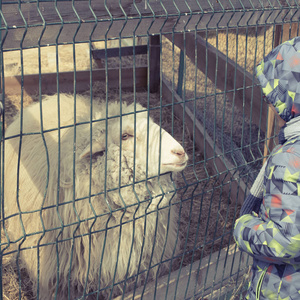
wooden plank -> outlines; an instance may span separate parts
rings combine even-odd
[[[291,23],[276,25],[275,40],[276,41],[278,42],[273,46],[276,46],[288,40],[298,36],[299,30],[299,22],[297,23]]]
[[[137,55],[142,54],[147,54],[148,50],[148,49],[147,45],[136,45],[133,52],[133,47],[129,46],[118,48],[100,49],[96,49],[92,50],[92,54],[94,59],[102,59],[108,57],[108,58],[113,57],[119,57],[119,55],[124,56],[132,56],[134,51],[136,56]]]
[[[150,71],[149,78],[149,88],[151,93],[154,93],[159,91],[160,83],[160,56],[161,48],[160,37],[159,35],[155,35],[150,37],[150,45],[149,54],[150,66],[149,73]]]
[[[23,77],[23,81],[21,76],[9,77],[4,77],[4,85],[5,93],[11,95],[17,95],[21,93],[21,89],[23,86],[25,93],[30,95],[39,94],[39,83],[41,83],[41,94],[53,94],[57,92],[57,77],[59,81],[59,88],[60,92],[69,93],[74,93],[74,72],[63,72],[58,74],[54,73],[39,74],[25,75]],[[108,81],[109,88],[118,88],[120,78],[119,69],[109,69],[107,79],[105,69],[92,70],[93,82],[98,81],[104,82]],[[89,90],[90,86],[90,71],[76,71],[76,92],[79,93]],[[137,67],[135,70],[135,75],[136,89],[145,89],[147,86],[147,67]],[[133,86],[133,68],[123,68],[121,75],[122,88],[126,90],[132,90]]]
[[[252,122],[263,129],[266,123],[267,109],[266,105],[261,106],[261,89],[256,78],[253,78],[253,76],[236,63],[203,39],[198,34],[195,41],[195,34],[191,33],[184,34],[176,34],[173,41],[171,36],[167,36],[170,41],[175,43],[181,50],[185,50],[186,54],[191,60],[217,87],[223,91],[232,91],[227,94],[228,97],[234,95],[234,105],[246,113],[250,118],[250,113],[252,110]],[[197,47],[197,63],[195,60],[195,47]],[[262,108],[262,114],[260,112]],[[216,69],[217,73],[217,78],[216,75]]]
[[[213,173],[219,175],[218,180],[223,183],[223,190],[227,191],[232,200],[241,204],[243,203],[247,187],[243,180],[239,176],[237,169],[225,156],[209,135],[205,133],[205,129],[199,120],[198,120],[187,106],[184,107],[182,103],[183,101],[172,89],[165,79],[162,80],[162,94],[164,98],[168,99],[171,104],[174,96],[175,103],[181,103],[174,106],[174,114],[181,119],[185,118],[185,125],[189,127],[190,132],[193,132],[195,126],[195,133],[193,138],[197,146],[202,153],[206,153],[206,160]]]
[[[268,114],[266,139],[266,143],[264,149],[264,157],[265,155],[264,162],[265,162],[267,158],[267,156],[273,149],[278,142],[278,140],[275,144],[275,138],[271,139],[272,136],[277,135],[278,135],[280,128],[278,124],[278,122],[274,123],[275,116],[274,112],[269,108],[268,110]],[[290,23],[292,24],[288,24],[276,25],[275,36],[275,40],[274,47],[275,47],[286,41],[290,39],[298,36],[299,28],[299,23]]]
[[[210,256],[206,257],[170,274],[159,278],[156,285],[155,282],[151,282],[145,285],[145,287],[141,287],[132,292],[122,296],[116,297],[115,300],[144,299],[142,300],[165,299],[185,299],[194,298],[195,295],[203,296],[207,296],[213,293],[212,286],[215,291],[222,287],[226,286],[230,280],[235,280],[238,276],[242,276],[245,271],[248,271],[248,265],[251,264],[251,258],[246,254],[238,250],[235,245],[231,245],[228,249],[226,248],[214,253]],[[154,299],[154,292],[155,291],[156,296]]]
[[[264,149],[264,158],[263,162],[265,162],[267,159],[268,154],[271,153],[273,148],[274,148],[275,144],[273,139],[270,138],[273,136],[274,136],[274,127],[275,115],[272,109],[269,106],[268,111],[268,120],[266,137],[266,141]]]

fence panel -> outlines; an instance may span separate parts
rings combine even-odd
[[[2,0],[0,4],[0,33],[1,101],[3,105],[0,165],[1,173],[1,260],[0,299],[241,299],[247,285],[251,258],[237,249],[232,236],[234,223],[242,203],[268,154],[277,143],[278,127],[262,98],[261,90],[255,76],[254,68],[272,48],[299,33],[299,3],[282,0],[222,1],[184,0],[110,1],[86,0]]]

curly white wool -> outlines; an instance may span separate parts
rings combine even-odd
[[[11,244],[19,245],[21,258],[34,285],[34,292],[39,293],[40,299],[52,299],[56,294],[58,299],[81,297],[85,293],[102,289],[101,294],[118,294],[120,288],[127,289],[136,282],[140,284],[148,275],[151,280],[156,274],[158,269],[157,265],[173,256],[179,249],[177,218],[177,212],[173,204],[175,189],[169,174],[157,175],[167,172],[184,170],[188,158],[182,147],[175,140],[148,117],[148,112],[140,105],[122,103],[122,112],[119,102],[109,103],[107,111],[106,105],[93,101],[92,108],[89,98],[76,95],[76,110],[74,114],[74,96],[61,94],[58,101],[58,95],[47,96],[41,104],[37,103],[25,109],[7,129],[5,145],[5,215],[7,219],[8,231],[7,238]]]

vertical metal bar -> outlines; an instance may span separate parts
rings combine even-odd
[[[183,82],[184,63],[185,55],[183,50],[181,50],[180,53],[180,57],[178,73],[178,80],[177,89],[177,93],[182,99]]]
[[[3,59],[2,42],[2,30],[0,29],[0,43],[1,47],[0,52],[0,92],[2,96],[2,73]],[[2,17],[0,13],[0,27],[1,29],[2,27]],[[0,11],[2,11],[2,0],[0,0]],[[0,243],[1,241],[1,236],[0,238]],[[2,103],[2,98],[1,101]],[[1,189],[0,191],[1,193]],[[0,211],[1,213],[1,209]]]
[[[160,36],[158,35],[152,35],[154,36],[150,36],[150,45],[149,49],[150,61],[150,93],[154,93],[158,91],[159,90],[160,80]]]
[[[0,142],[0,219],[4,220],[3,219],[3,214],[2,207],[4,207],[3,198],[2,191],[3,193],[2,184],[2,177],[3,171],[2,173],[1,154],[2,134],[2,129],[3,131],[2,124],[2,110],[1,112],[1,118],[0,122],[1,126],[0,131],[1,135]],[[0,52],[0,100],[1,106],[3,101],[2,96],[2,75],[3,61],[2,40],[2,30],[0,30],[0,43],[1,47]],[[3,299],[2,276],[3,276],[2,271],[2,255],[0,255],[0,298]],[[0,14],[0,28],[2,28],[2,19]],[[0,1],[0,11],[2,11],[2,1]],[[0,233],[0,245],[2,242],[1,234]],[[1,232],[2,232],[2,222],[0,225]]]

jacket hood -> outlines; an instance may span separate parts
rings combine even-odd
[[[262,87],[262,90],[267,99],[275,108],[281,118],[287,122],[293,118],[300,115],[300,37],[297,37],[274,48],[262,61],[256,68],[256,75]]]

